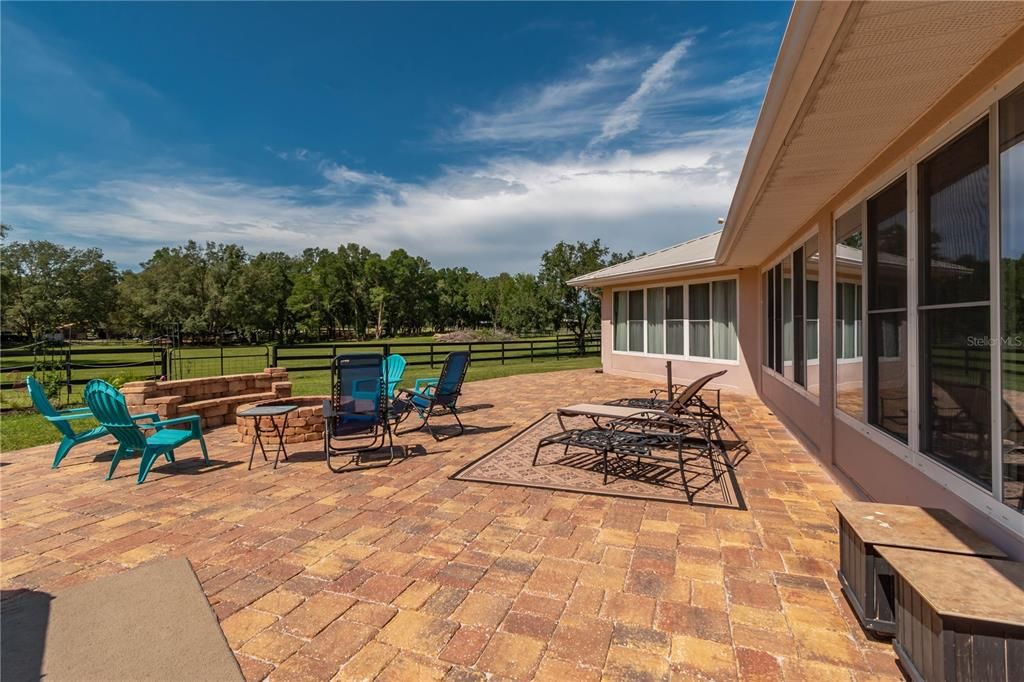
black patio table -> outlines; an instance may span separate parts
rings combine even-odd
[[[276,470],[280,455],[284,456],[286,462],[288,458],[285,446],[284,433],[287,423],[288,414],[297,409],[297,405],[274,405],[270,406],[258,406],[236,413],[236,418],[245,418],[250,417],[254,419],[255,431],[255,437],[253,442],[248,465],[250,471],[257,444],[259,445],[265,461],[269,461],[262,439],[262,433],[276,433],[278,437],[278,448],[275,454],[273,468]],[[271,428],[264,429],[261,422],[265,417],[270,419]],[[280,424],[275,418],[283,415],[283,419]]]

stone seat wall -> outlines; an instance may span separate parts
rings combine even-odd
[[[121,389],[132,412],[155,411],[161,420],[196,414],[200,416],[202,428],[210,428],[235,423],[235,414],[239,406],[258,401],[290,397],[292,389],[286,368],[271,367],[257,373],[218,376],[169,381],[142,381],[126,383]]]

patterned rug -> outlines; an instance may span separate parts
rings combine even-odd
[[[540,488],[588,494],[593,494],[738,509],[746,509],[733,471],[727,467],[719,452],[710,458],[696,450],[684,454],[685,477],[681,476],[678,464],[645,459],[609,457],[609,483],[603,484],[602,457],[591,450],[571,447],[566,455],[561,445],[552,445],[542,449],[535,467],[532,463],[537,444],[542,438],[562,431],[556,415],[549,413],[513,437],[452,475],[452,479],[457,480]],[[593,425],[587,418],[565,419],[566,428],[587,428]],[[656,453],[674,457],[674,449]]]

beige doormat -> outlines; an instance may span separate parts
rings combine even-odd
[[[191,680],[230,681],[243,679],[241,672],[187,558],[160,560],[120,574],[104,577],[52,595],[41,592],[27,592],[2,602],[2,676],[4,680],[44,680],[50,682]]]
[[[641,459],[638,465],[636,458],[611,458],[608,484],[603,484],[602,458],[591,450],[572,447],[564,455],[562,446],[554,445],[542,448],[536,466],[531,465],[537,444],[543,438],[563,430],[555,414],[547,414],[518,434],[452,475],[452,479],[622,497],[738,509],[745,507],[733,470],[728,467],[719,452],[712,457],[684,451],[684,479],[677,463]],[[566,427],[590,427],[590,420],[566,421]],[[659,454],[674,457],[675,451],[667,450]]]

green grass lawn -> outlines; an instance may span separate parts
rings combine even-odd
[[[0,451],[9,451],[59,441],[60,436],[56,429],[30,408],[6,411],[0,417]],[[592,356],[560,359],[551,358],[539,359],[532,363],[528,360],[510,360],[503,365],[498,362],[488,362],[471,365],[466,381],[473,381],[513,375],[600,367],[600,357]],[[292,369],[288,378],[293,382],[293,395],[307,395],[328,394],[330,389],[330,372],[325,370],[307,371]],[[411,386],[417,378],[436,377],[440,370],[440,363],[435,368],[425,367],[408,367],[401,384]],[[80,431],[97,425],[92,419],[74,421],[74,428]],[[23,391],[13,392],[21,395],[5,397],[12,403],[26,405],[28,400]],[[80,404],[80,386],[72,396],[72,404]]]

